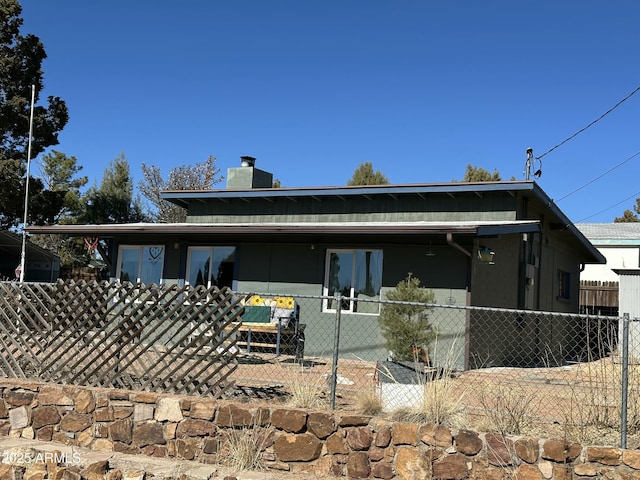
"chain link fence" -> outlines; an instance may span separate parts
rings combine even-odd
[[[240,364],[237,381],[242,384],[265,384],[292,392],[304,386],[313,387],[328,406],[366,413],[382,413],[396,419],[440,423],[460,427],[496,431],[507,434],[550,436],[584,442],[626,446],[627,442],[640,447],[640,330],[632,319],[624,330],[624,318],[521,310],[368,300],[354,298],[295,295],[296,318],[287,324],[302,333],[296,356],[280,350],[252,347],[245,337],[238,343]],[[411,345],[411,338],[421,338],[418,332],[407,332],[405,323],[384,333],[378,313],[392,308],[411,316],[424,315],[429,321],[420,328],[431,330],[429,344]],[[270,298],[280,298],[286,295],[240,293],[248,300],[257,296],[268,307]],[[405,345],[400,356],[389,347],[395,333]],[[256,332],[251,338],[260,343],[272,341]],[[278,324],[277,315],[268,320]],[[622,351],[626,339],[629,349]]]
[[[360,414],[381,414],[397,420],[444,424],[456,427],[513,434],[563,438],[588,443],[640,447],[640,322],[629,318],[392,301],[361,298],[209,290],[155,286],[141,297],[141,285],[107,285],[80,283],[26,285],[3,281],[0,302],[0,374],[49,381],[78,381],[79,373],[104,363],[107,370],[92,377],[97,385],[112,384],[120,388],[140,383],[156,390],[165,385],[200,394],[242,395],[247,400],[285,401],[300,407],[333,408]],[[78,363],[84,358],[92,359],[88,366]],[[59,356],[62,363],[51,364]]]

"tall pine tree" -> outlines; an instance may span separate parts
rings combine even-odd
[[[46,56],[44,47],[37,36],[29,34],[23,36],[20,32],[23,21],[21,17],[22,8],[17,0],[0,0],[0,193],[0,227],[9,227],[18,224],[23,211],[24,189],[30,125],[31,98],[32,86],[35,86],[35,103],[31,151],[33,159],[48,147],[58,144],[58,134],[68,122],[68,112],[65,102],[58,97],[49,96],[45,105],[39,105],[39,93],[43,88],[43,78],[42,63]],[[46,193],[42,182],[34,179],[30,184],[30,192],[35,208],[33,208],[35,223],[43,223],[51,221],[56,214],[55,210],[61,200],[60,196]],[[40,208],[47,208],[47,212],[40,212]]]
[[[91,187],[87,192],[84,198],[85,202],[85,210],[82,216],[82,223],[91,224],[115,224],[140,222],[146,220],[139,199],[133,197],[133,181],[130,171],[129,164],[124,153],[120,153],[110,164],[108,168],[104,170],[104,175],[100,185]]]

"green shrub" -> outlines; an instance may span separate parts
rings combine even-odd
[[[393,359],[399,361],[407,361],[424,360],[423,356],[428,355],[429,346],[436,337],[436,329],[431,325],[429,314],[432,307],[424,304],[434,304],[435,296],[433,291],[420,286],[420,280],[409,273],[406,279],[399,282],[394,290],[389,291],[386,296],[387,300],[412,303],[392,303],[383,305],[379,318],[381,332],[386,342],[388,350],[393,353]]]

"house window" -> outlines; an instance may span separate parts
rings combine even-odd
[[[343,300],[340,307],[343,312],[379,314],[379,307],[380,293],[382,281],[382,264],[383,254],[381,250],[327,250],[324,290],[324,296],[333,296],[339,293],[344,297],[351,297],[351,300]],[[323,311],[336,311],[336,299],[324,299],[323,306]],[[358,299],[364,299],[373,301],[358,301]]]
[[[218,288],[227,287],[232,288],[235,258],[235,247],[215,246],[217,247],[189,247],[188,252],[187,261],[186,284],[196,286],[201,285],[206,287],[217,286]]]
[[[565,300],[569,300],[571,297],[571,293],[570,286],[571,288],[570,279],[570,274],[567,272],[558,269],[558,299]]]
[[[164,252],[165,249],[163,245],[143,245],[139,246],[127,245],[120,245],[118,259],[119,257],[118,269],[115,276],[122,282],[142,283],[146,285],[155,284],[161,284],[163,272]]]

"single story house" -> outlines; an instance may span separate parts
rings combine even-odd
[[[253,157],[242,157],[241,166],[228,169],[226,189],[199,191],[165,191],[161,197],[188,210],[187,222],[176,224],[62,225],[29,228],[30,234],[58,233],[111,239],[109,252],[103,252],[111,261],[111,276],[113,280],[228,286],[236,291],[299,296],[301,322],[306,324],[306,354],[331,354],[337,304],[332,298],[318,299],[304,296],[333,296],[339,292],[352,300],[341,302],[342,327],[341,352],[367,359],[378,359],[386,354],[383,340],[375,328],[380,307],[376,302],[410,273],[435,293],[436,304],[578,312],[580,270],[587,264],[603,264],[605,259],[534,181],[516,181],[290,188],[272,188],[272,173],[257,169]],[[446,332],[461,339],[463,366],[468,369],[471,357],[486,348],[496,352],[508,347],[479,345],[473,331],[499,331],[502,336],[541,335],[539,328],[529,331],[518,325],[496,324],[487,314],[474,320],[464,309],[447,318]],[[493,363],[509,363],[515,352],[502,352]]]

